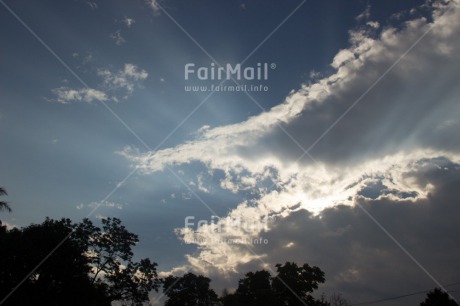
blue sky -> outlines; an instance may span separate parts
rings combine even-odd
[[[170,1],[1,1],[0,12],[0,135],[1,142],[0,183],[7,191],[13,213],[2,213],[1,220],[14,227],[40,222],[47,216],[54,218],[69,217],[78,222],[90,213],[93,220],[116,215],[141,238],[135,255],[152,258],[164,273],[181,273],[191,270],[211,276],[216,290],[234,287],[243,273],[288,260],[318,265],[326,271],[325,293],[340,292],[353,302],[384,298],[458,281],[440,261],[459,267],[453,258],[460,253],[455,223],[436,221],[459,215],[454,187],[459,181],[459,92],[458,35],[460,31],[458,2],[416,1]],[[266,87],[266,92],[186,92],[185,87],[219,85],[219,80],[185,79],[184,68],[189,62],[198,67],[236,65],[247,58],[242,67],[268,64],[268,80],[240,80],[240,84]],[[262,231],[246,233],[236,230],[210,236],[211,224],[191,232],[183,225],[186,215],[210,221],[214,214],[225,220],[236,219],[259,223],[269,214],[275,221]],[[267,246],[212,244],[212,238],[242,237],[270,237]],[[439,247],[448,249],[442,257],[417,246],[430,246],[438,235],[448,238]],[[373,217],[420,261],[414,262],[365,212],[370,212]],[[426,221],[432,232],[419,236],[418,221],[409,228],[400,228],[410,220]],[[374,266],[390,259],[393,270],[377,271]],[[183,239],[199,237],[207,242],[189,245]],[[427,221],[430,209],[440,214]],[[438,197],[445,207],[432,206]],[[406,305],[407,300],[396,300],[393,305]],[[404,209],[403,219],[393,220]],[[396,279],[407,285],[394,286]],[[368,281],[378,274],[382,280]],[[234,86],[232,79],[223,84]]]

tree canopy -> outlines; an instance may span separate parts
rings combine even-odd
[[[314,290],[318,289],[318,285],[325,282],[325,274],[321,269],[315,266],[312,267],[305,263],[305,264],[299,267],[296,263],[287,262],[283,265],[279,264],[276,265],[277,271],[277,275],[272,281],[272,286],[275,293],[281,300],[283,305],[291,306],[302,305],[305,303],[308,305],[315,305],[320,302],[314,299],[311,294]]]
[[[449,294],[439,288],[436,288],[431,291],[427,293],[427,296],[425,300],[419,305],[424,306],[456,306],[458,305],[454,300],[450,298]]]
[[[104,219],[102,229],[96,226],[88,219],[76,224],[69,219],[53,220],[48,218],[41,224],[33,224],[24,228],[7,230],[4,226],[0,232],[0,248],[2,252],[0,259],[0,300],[6,299],[2,305],[110,305],[110,301],[121,300],[137,306],[148,300],[148,293],[152,290],[158,290],[159,280],[156,271],[156,263],[153,263],[147,258],[134,263],[132,247],[138,240],[137,236],[126,230],[119,219],[113,218]]]
[[[311,294],[314,290],[318,289],[318,285],[325,282],[324,272],[319,267],[312,267],[306,264],[299,267],[296,263],[286,262],[284,265],[280,264],[276,264],[277,273],[274,277],[267,271],[263,270],[254,272],[247,273],[244,278],[239,281],[238,286],[234,294],[225,294],[220,301],[226,306],[248,305],[251,306],[283,306],[306,305],[331,305],[324,301],[314,298]]]
[[[210,306],[215,305],[218,301],[217,294],[210,288],[210,279],[201,275],[197,276],[192,273],[188,273],[180,277],[170,275],[163,280],[163,290],[168,299],[165,304],[167,306]]]
[[[11,212],[11,209],[8,203],[8,202],[2,200],[1,202],[0,200],[0,211],[3,210],[7,210],[5,211]],[[0,188],[0,196],[4,196],[8,194],[7,193],[5,189],[1,187]]]
[[[239,303],[243,305],[261,305],[259,306],[274,304],[280,302],[276,300],[276,296],[272,289],[272,278],[269,272],[264,270],[253,272],[247,273],[244,278],[239,281],[238,287],[235,293]]]

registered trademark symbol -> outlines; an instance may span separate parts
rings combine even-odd
[[[272,70],[276,69],[276,64],[275,63],[271,63],[270,66],[270,67]]]

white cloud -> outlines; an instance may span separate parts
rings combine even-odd
[[[92,53],[88,52],[87,52],[85,56],[83,57],[82,62],[84,64],[86,64],[93,61],[94,57]]]
[[[222,171],[225,176],[219,186],[237,193],[250,189],[258,191],[258,197],[241,203],[225,217],[257,221],[268,215],[286,218],[303,209],[318,215],[337,204],[353,206],[361,199],[360,191],[379,182],[386,186],[379,196],[383,199],[397,203],[403,201],[423,201],[429,198],[433,186],[421,184],[411,173],[421,171],[424,158],[446,158],[455,163],[459,163],[460,143],[457,125],[450,126],[444,122],[455,122],[460,114],[458,107],[459,89],[455,82],[445,82],[459,78],[460,65],[455,55],[460,52],[460,15],[457,1],[450,3],[456,7],[446,13],[445,7],[435,7],[432,24],[422,17],[405,23],[402,29],[386,28],[379,37],[372,37],[364,30],[350,31],[350,47],[337,53],[332,62],[335,72],[290,94],[283,103],[266,112],[240,123],[214,128],[203,128],[195,139],[177,146],[141,155],[128,148],[120,152],[147,173],[163,170],[165,166],[179,167],[194,161],[200,162],[210,169]],[[243,246],[215,242],[215,238],[246,237],[251,239],[263,233],[255,231],[247,233],[237,228],[217,235],[209,235],[215,225],[206,225],[196,233],[185,229],[177,229],[181,238],[197,241],[198,253],[187,256],[188,266],[200,272],[219,271],[229,273],[259,258],[265,259],[269,252],[253,255]],[[340,123],[310,152],[318,162],[313,162],[307,157],[297,161],[302,152],[279,128],[279,124],[294,137],[304,148],[308,148],[326,130],[419,38],[431,27],[432,31],[396,65]],[[276,184],[275,190],[260,188],[260,183],[268,180]],[[360,276],[354,269],[342,274]],[[296,241],[288,240],[283,245],[295,242],[289,249],[296,249]]]
[[[334,58],[332,63],[331,65],[332,67],[337,69],[341,66],[355,59],[355,55],[350,50],[346,49],[339,51]]]
[[[362,12],[355,18],[357,21],[368,20],[370,18],[370,14],[371,6],[368,4],[363,12]]]
[[[146,2],[150,7],[153,11],[154,15],[159,15],[161,11],[160,5],[158,0],[146,0]]]
[[[57,102],[65,104],[76,101],[83,101],[89,103],[95,101],[108,101],[108,96],[102,91],[90,88],[73,89],[68,87],[60,87],[52,90],[52,92],[57,96],[56,100]]]
[[[251,241],[263,238],[267,229],[272,230],[279,220],[283,219],[298,211],[307,210],[316,214],[321,214],[324,210],[340,204],[352,207],[362,198],[361,192],[370,188],[377,182],[384,184],[385,188],[377,191],[376,199],[384,199],[397,202],[426,200],[433,191],[433,186],[429,184],[421,184],[417,177],[426,167],[430,168],[431,163],[428,159],[437,160],[437,155],[433,152],[415,152],[409,157],[403,154],[387,157],[383,160],[377,160],[371,161],[359,168],[345,169],[338,173],[323,172],[313,167],[299,172],[298,177],[281,189],[265,193],[257,200],[243,202],[218,222],[205,225],[196,230],[186,228],[176,229],[180,239],[186,242],[194,242],[200,249],[198,255],[188,257],[189,263],[188,267],[197,271],[208,273],[213,270],[219,270],[223,273],[235,271],[236,267],[257,259],[264,259],[265,255],[256,256],[243,244],[229,244],[221,242],[238,238],[243,241]],[[250,232],[244,227],[226,227],[224,231],[220,232],[221,224],[229,224],[232,220],[242,220],[253,225]],[[456,163],[460,162],[460,157],[451,156]],[[268,215],[273,222],[266,223]]]
[[[198,191],[199,190],[206,193],[210,193],[211,192],[210,187],[206,186],[205,185],[204,179],[204,175],[205,174],[201,173],[197,176],[198,187]]]
[[[92,10],[96,10],[98,8],[98,4],[95,2],[88,1],[86,2],[87,4]]]
[[[369,21],[365,24],[375,29],[378,29],[380,26],[379,22],[375,21]]]
[[[326,209],[318,215],[313,215],[301,206],[288,208],[283,212],[272,215],[276,217],[267,230],[246,232],[238,228],[230,227],[219,233],[219,223],[202,226],[197,232],[184,228],[175,230],[183,242],[197,244],[198,252],[186,256],[187,264],[175,267],[170,271],[162,274],[176,273],[181,274],[190,270],[207,275],[213,280],[214,289],[220,291],[235,285],[245,272],[273,268],[275,264],[287,261],[316,265],[326,272],[326,284],[320,287],[322,293],[342,292],[355,303],[391,296],[399,292],[420,291],[434,286],[431,279],[418,268],[379,228],[356,204],[364,208],[390,232],[416,258],[421,261],[425,268],[443,283],[448,283],[456,277],[455,273],[460,267],[456,260],[460,254],[460,248],[456,242],[460,233],[457,225],[460,212],[457,207],[459,194],[456,185],[460,178],[460,163],[441,157],[425,158],[421,155],[412,159],[402,156],[375,162],[386,166],[388,171],[356,179],[358,187],[350,186],[354,191],[353,199]],[[221,222],[239,218],[253,222],[265,214],[260,206],[254,207],[241,205]],[[274,207],[282,197],[273,197],[267,203]],[[242,241],[249,241],[247,245],[230,243],[238,238]],[[411,194],[410,189],[421,193],[417,195]]]
[[[132,18],[126,17],[123,20],[123,21],[128,28],[132,26],[135,22],[136,21]]]
[[[48,99],[50,100],[65,104],[72,102],[85,101],[83,102],[104,101],[110,100],[119,101],[117,95],[122,94],[124,99],[128,98],[128,96],[132,94],[136,86],[140,86],[140,83],[148,77],[148,73],[134,64],[126,63],[123,69],[117,72],[113,72],[108,69],[98,69],[97,73],[102,79],[103,83],[98,87],[103,89],[84,88],[76,89],[64,86],[51,90],[57,97],[54,99]],[[108,92],[112,95],[109,97]]]
[[[85,55],[80,55],[79,53],[75,52],[73,54],[72,52],[72,57],[76,59],[80,59],[82,64],[86,64],[92,62],[94,59],[94,57],[92,53],[87,51]]]
[[[97,73],[103,80],[104,84],[109,90],[113,90],[124,89],[130,94],[132,93],[135,87],[139,82],[144,80],[148,77],[148,73],[143,69],[141,69],[135,65],[127,63],[124,66],[123,70],[119,70],[118,72],[113,72],[107,69],[99,69]]]
[[[418,38],[431,26],[422,18],[409,23],[402,31],[389,28],[384,31],[379,39],[373,39],[360,32],[351,32],[351,47],[347,50],[341,50],[334,59],[332,65],[338,69],[335,73],[310,85],[305,85],[299,90],[290,94],[283,103],[274,107],[269,111],[253,117],[241,123],[209,129],[204,129],[196,140],[171,148],[136,156],[124,151],[125,155],[130,158],[146,171],[161,171],[165,165],[175,165],[199,161],[214,169],[220,169],[228,173],[234,171],[236,175],[244,169],[254,174],[265,172],[267,168],[281,169],[281,175],[286,172],[290,175],[299,171],[299,164],[289,162],[300,155],[298,151],[291,157],[285,155],[296,148],[277,127],[281,124],[307,147],[319,136],[318,130],[325,130],[352,103]],[[400,108],[407,117],[406,121],[398,124],[410,124],[413,128],[406,133],[418,133],[413,124],[421,124],[421,119],[430,120],[439,119],[431,113],[433,119],[425,118],[428,110],[417,106],[427,99],[427,93],[413,91],[412,96],[408,96],[408,91],[391,91],[387,88],[403,84],[407,86],[419,86],[426,83],[432,85],[431,73],[458,73],[458,65],[453,56],[460,48],[455,38],[460,31],[458,10],[453,10],[447,15],[442,15],[435,19],[435,27],[430,35],[408,54],[381,83],[369,95],[368,101],[363,101],[351,116],[360,116],[355,120],[366,126],[349,125],[354,129],[336,129],[330,133],[330,137],[337,137],[340,145],[346,150],[340,154],[358,154],[360,140],[352,132],[357,132],[377,145],[383,143],[378,134],[391,127],[382,120],[383,113],[360,113],[359,110],[371,112],[371,107],[377,106],[376,111],[386,112],[385,116],[390,117],[399,115],[393,110]],[[438,108],[456,109],[453,99],[447,97],[441,101],[436,101]],[[431,99],[445,92],[437,87],[432,87],[433,92],[429,93]],[[426,135],[412,135],[423,142]],[[339,150],[319,152],[326,156]],[[399,135],[389,135],[389,140],[397,139]],[[271,140],[271,149],[265,147],[268,142],[267,137]],[[452,94],[456,94],[456,88],[451,86]],[[430,108],[436,102],[426,102]],[[245,148],[246,154],[241,153],[241,148]],[[445,49],[450,49],[451,53],[446,53]]]
[[[115,44],[119,46],[126,42],[125,38],[122,36],[121,31],[120,29],[110,34],[109,36],[113,41],[114,39]]]
[[[309,78],[313,80],[316,80],[321,78],[324,76],[321,74],[322,73],[314,70],[311,70],[309,74]]]

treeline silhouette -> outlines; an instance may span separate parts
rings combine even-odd
[[[264,270],[247,273],[244,278],[239,281],[237,289],[234,293],[229,293],[225,290],[219,299],[217,295],[210,287],[210,279],[203,276],[197,276],[191,273],[188,273],[181,277],[169,276],[163,280],[163,287],[164,293],[168,298],[165,304],[166,306],[193,305],[223,305],[228,306],[251,305],[257,306],[272,305],[276,306],[287,305],[291,306],[298,305],[316,305],[320,306],[339,305],[348,305],[347,302],[338,295],[334,295],[328,302],[324,296],[316,300],[311,294],[314,290],[318,289],[318,285],[325,282],[324,273],[319,267],[312,267],[307,264],[299,266],[295,263],[287,262],[284,264],[276,264],[277,274],[274,278],[268,271]]]
[[[121,223],[120,219],[110,218],[102,219],[102,228],[96,227],[88,218],[79,223],[72,223],[70,219],[53,220],[48,218],[41,224],[33,224],[22,229],[14,228],[9,230],[0,224],[0,305],[110,305],[112,300],[130,301],[131,305],[138,305],[148,300],[149,291],[158,289],[160,285],[156,270],[157,264],[146,258],[137,262],[133,260],[132,248],[138,241],[137,235],[130,233]]]
[[[101,219],[102,227],[95,226],[88,218],[77,224],[66,218],[55,220],[46,218],[42,224],[32,224],[26,227],[8,229],[0,220],[0,306],[40,305],[55,306],[97,306],[109,306],[114,301],[121,301],[126,305],[143,305],[149,301],[149,292],[162,290],[166,306],[209,306],[213,305],[234,306],[244,305],[255,306],[346,306],[350,304],[337,293],[328,298],[323,295],[317,298],[312,295],[319,285],[325,282],[325,274],[320,268],[306,264],[301,265],[291,262],[276,265],[276,275],[272,276],[269,271],[263,270],[247,273],[238,283],[237,289],[231,294],[226,290],[219,296],[210,287],[211,279],[204,276],[187,273],[182,276],[170,276],[159,278],[156,270],[157,264],[148,258],[134,261],[132,247],[139,242],[138,236],[128,231],[118,218]],[[447,294],[438,288],[428,294],[421,306],[449,306],[457,305]],[[11,211],[7,203],[0,200],[0,209]],[[0,195],[6,195],[6,191],[0,187]]]

